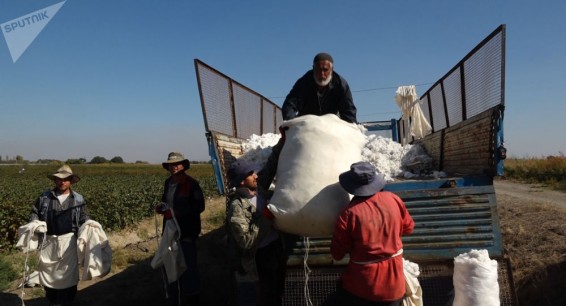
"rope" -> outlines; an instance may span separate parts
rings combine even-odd
[[[303,237],[303,243],[305,247],[305,253],[303,262],[304,266],[305,281],[304,290],[304,295],[305,301],[307,306],[313,306],[313,304],[310,298],[310,294],[308,286],[309,277],[311,272],[311,270],[308,266],[308,257],[310,245],[310,241],[308,237]]]
[[[157,249],[159,249],[159,243],[160,245],[159,238],[158,221],[156,212],[154,212],[154,218],[156,237]],[[164,285],[165,297],[168,298],[167,281],[164,270],[165,269],[161,268],[163,285]]]
[[[171,211],[171,218],[173,221],[176,227],[178,235],[177,243],[178,247],[182,249],[181,242],[180,244],[181,230],[177,220],[176,219],[173,207],[172,207],[168,209],[172,210]],[[180,278],[176,281],[177,285],[177,305],[180,306],[181,306],[181,293],[180,282]]]
[[[171,212],[171,220],[173,220],[175,227],[176,227],[179,238],[177,239],[179,248],[182,248],[180,241],[181,231],[180,227],[176,219],[173,208],[169,208]],[[161,272],[162,270],[162,275],[164,286],[166,298],[169,298],[168,293],[168,282],[166,278],[165,271],[162,267]],[[181,304],[181,295],[180,280],[177,280],[177,304],[180,306]],[[157,247],[159,248],[159,238],[158,228],[157,213],[154,213],[155,225],[156,233]]]
[[[27,282],[26,277],[26,272],[29,272],[29,268],[28,264],[29,256],[31,250],[27,250],[26,254],[23,271],[23,280],[19,287],[21,287],[21,294],[20,298],[22,303],[22,306],[25,306],[24,298],[25,292],[25,285]],[[42,237],[41,244],[39,247],[40,252],[43,248],[46,236],[46,232],[41,233]],[[36,265],[36,269],[39,264],[39,260],[37,264]]]

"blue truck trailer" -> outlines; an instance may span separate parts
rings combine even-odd
[[[501,305],[518,305],[513,282],[511,265],[503,249],[493,178],[503,174],[503,161],[505,157],[503,126],[505,103],[505,25],[501,25],[483,40],[420,97],[423,113],[433,129],[430,134],[420,139],[409,138],[409,143],[421,145],[432,159],[432,169],[446,173],[446,177],[400,180],[387,184],[385,189],[395,193],[403,199],[415,222],[414,234],[403,237],[405,258],[418,264],[420,269],[419,281],[423,290],[424,305],[447,305],[453,297],[453,258],[474,249],[487,249],[491,259],[498,260],[498,277]],[[277,133],[282,121],[281,108],[270,100],[199,60],[194,59],[210,155],[220,193],[225,193],[227,189],[226,171],[231,162],[243,154],[242,143],[253,134]],[[306,246],[302,240],[297,242],[289,259],[284,300],[284,305],[305,305],[308,301],[317,306],[335,289],[336,281],[349,260],[334,261],[330,254],[330,238],[312,238]],[[363,123],[369,131],[387,130],[395,141],[407,140],[407,131],[411,117],[383,121]],[[304,264],[309,266],[308,278],[305,274]]]

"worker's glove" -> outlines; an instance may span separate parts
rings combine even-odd
[[[165,221],[166,220],[168,220],[172,218],[172,214],[171,209],[167,208],[169,209],[166,209],[163,213]]]
[[[162,202],[161,202],[155,205],[155,211],[157,214],[161,214],[163,215],[165,220],[171,219],[172,215],[171,209],[170,209],[166,203]]]
[[[155,205],[155,212],[158,214],[163,214],[165,210],[167,210],[168,209],[167,204],[163,202],[160,202]]]
[[[273,220],[275,217],[271,211],[266,207],[265,209],[264,207],[263,213],[263,217],[269,220]]]

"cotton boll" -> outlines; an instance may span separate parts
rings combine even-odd
[[[418,177],[421,173],[429,171],[432,165],[432,160],[420,145],[402,145],[388,138],[372,134],[366,136],[366,143],[361,152],[362,160],[370,162],[384,176],[387,181],[394,181],[396,177],[403,177],[407,179]],[[241,144],[244,154],[242,158],[253,162],[262,167],[265,164],[271,153],[271,149],[280,139],[280,134],[267,133],[259,136],[255,134]],[[433,172],[432,177],[445,177],[446,175],[442,172]],[[362,125],[356,126],[362,131],[367,131]]]
[[[366,136],[366,144],[362,151],[362,157],[364,161],[367,161],[374,165],[380,173],[382,173],[387,181],[391,181],[395,176],[403,175],[404,171],[402,169],[402,157],[410,150],[411,145],[402,146],[402,145],[396,142],[391,139],[380,136],[372,135]]]
[[[276,145],[279,140],[281,136],[278,134],[267,133],[260,136],[254,134],[248,139],[242,143],[242,148],[244,153],[241,158],[250,161],[259,166],[262,167],[264,166],[272,152],[272,147]]]

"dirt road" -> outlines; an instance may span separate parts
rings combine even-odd
[[[524,184],[498,179],[494,181],[497,197],[508,197],[520,199],[522,202],[526,202],[557,205],[557,207],[566,208],[566,193],[545,189],[541,185],[529,184]]]

